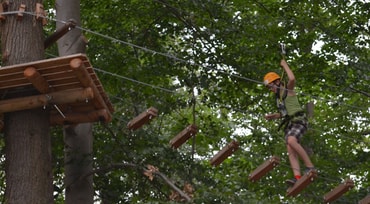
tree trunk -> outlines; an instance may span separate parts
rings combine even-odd
[[[93,185],[93,178],[92,176],[82,179],[78,179],[82,176],[92,171],[92,154],[93,148],[92,123],[86,123],[82,124],[74,125],[64,127],[65,155],[65,183],[66,187],[65,196],[65,204],[73,204],[77,203],[82,204],[92,204],[94,192]],[[79,29],[73,29],[58,41],[58,47],[59,55],[62,56],[85,52],[86,43]],[[80,0],[56,0],[57,19],[65,21],[72,19],[80,26]],[[65,25],[59,22],[57,25],[57,29]]]
[[[5,195],[6,203],[18,204],[16,203],[53,203],[53,195],[51,157],[51,145],[49,133],[49,114],[48,109],[38,108],[38,109],[19,111],[5,114],[4,119],[4,126],[6,165],[5,169],[6,175],[6,184]],[[35,20],[34,16],[27,14],[23,14],[23,19],[17,20],[17,15],[7,15],[5,20],[1,25],[1,39],[2,65],[5,66],[35,61],[43,59],[44,55],[42,21]],[[8,11],[18,11],[21,4],[25,4],[27,12],[34,12],[37,3],[41,3],[41,1],[31,0],[26,1],[22,0],[14,0],[9,3]],[[7,98],[16,97],[22,97],[36,93],[36,90],[22,89],[15,92],[13,91],[2,97]]]

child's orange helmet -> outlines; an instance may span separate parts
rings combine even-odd
[[[277,73],[273,72],[271,72],[267,73],[264,77],[264,84],[267,85],[272,82],[278,79],[280,79],[280,77]]]

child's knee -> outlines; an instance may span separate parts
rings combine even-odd
[[[288,145],[290,145],[298,143],[297,138],[294,136],[288,136],[286,139],[287,146]]]

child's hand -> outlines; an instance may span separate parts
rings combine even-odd
[[[269,114],[265,115],[265,119],[268,120],[276,119],[280,118],[280,113],[272,113],[274,114]]]
[[[282,67],[286,67],[289,65],[287,63],[283,58],[280,63],[280,66]]]

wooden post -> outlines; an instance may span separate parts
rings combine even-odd
[[[367,195],[365,198],[359,201],[359,204],[370,204],[370,195]]]
[[[229,156],[239,148],[239,143],[237,141],[233,140],[231,142],[220,151],[212,158],[210,160],[211,165],[216,166],[217,166],[221,163]]]
[[[150,120],[157,116],[158,112],[158,110],[153,107],[151,107],[144,112],[140,114],[129,122],[127,125],[127,128],[130,130],[135,130],[139,128],[145,124],[150,122]]]
[[[108,111],[108,107],[106,107],[106,105],[101,95],[100,95],[98,90],[92,80],[88,72],[87,71],[83,61],[79,58],[75,58],[70,61],[70,67],[73,71],[83,86],[87,88],[87,87],[91,87],[94,93],[95,99],[94,97],[93,103],[96,109],[107,109]]]
[[[29,67],[24,70],[24,75],[33,85],[40,93],[49,93],[50,91],[49,85],[48,83],[40,74],[34,67]]]
[[[171,140],[170,139],[170,144],[172,148],[176,149],[184,143],[191,137],[197,133],[197,126],[193,124],[191,125],[190,125],[182,131]]]
[[[263,176],[266,174],[279,164],[280,160],[280,158],[276,156],[272,156],[271,158],[267,160],[262,164],[255,169],[250,175],[249,173],[249,180],[253,182],[257,181],[258,180]]]
[[[295,196],[297,195],[317,177],[317,173],[316,170],[310,170],[310,171],[306,173],[299,179],[298,180],[293,187],[288,188],[287,192],[287,196]]]
[[[70,20],[62,27],[57,30],[51,35],[47,38],[45,39],[44,43],[44,47],[45,49],[49,47],[59,39],[65,35],[67,33],[73,28],[77,25],[76,21],[72,19],[73,20]]]
[[[351,179],[347,179],[346,181],[335,188],[331,190],[331,191],[324,195],[324,202],[327,203],[328,203],[335,200],[354,187],[354,183]]]

